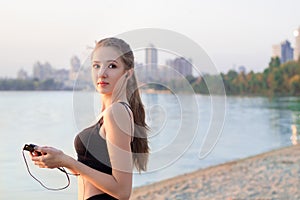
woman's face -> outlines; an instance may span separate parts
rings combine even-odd
[[[120,53],[112,47],[98,47],[94,52],[92,58],[92,76],[94,85],[97,91],[101,94],[111,95],[114,89],[116,84],[122,75],[124,75],[125,71],[125,65],[120,57]]]

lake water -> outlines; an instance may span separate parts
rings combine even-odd
[[[134,173],[134,187],[158,181],[202,168],[257,154],[278,148],[290,145],[291,125],[295,124],[300,129],[300,98],[290,97],[271,99],[260,97],[226,97],[226,116],[220,137],[212,151],[204,158],[199,156],[203,141],[209,129],[213,129],[211,120],[213,115],[218,115],[219,110],[212,110],[213,106],[210,96],[194,95],[184,95],[180,97],[170,94],[143,94],[142,98],[147,112],[147,121],[151,129],[149,134],[151,153],[148,172],[140,174]],[[22,149],[25,143],[32,143],[53,146],[61,149],[68,154],[76,157],[73,145],[73,141],[77,133],[92,122],[98,115],[100,98],[92,92],[64,92],[0,92],[0,125],[1,143],[0,166],[0,199],[16,199],[35,200],[43,198],[60,200],[77,198],[77,179],[71,176],[71,185],[68,189],[58,192],[48,191],[41,187],[28,173],[22,157]],[[29,160],[29,166],[33,173],[49,187],[60,187],[66,184],[66,177],[56,169],[37,169]],[[192,103],[194,98],[198,104]]]

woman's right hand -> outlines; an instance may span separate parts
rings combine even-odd
[[[62,151],[52,147],[46,147],[48,146],[42,147],[36,146],[35,149],[35,151],[31,153],[31,159],[34,163],[36,165],[40,167],[41,168],[51,168],[64,167],[64,161],[66,160],[66,156]]]

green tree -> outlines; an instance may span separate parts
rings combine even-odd
[[[281,63],[280,64],[280,60],[279,57],[275,57],[275,58],[272,57],[269,63],[269,67],[271,70],[277,68],[279,68]]]

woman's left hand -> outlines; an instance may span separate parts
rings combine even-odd
[[[42,155],[39,156],[35,154],[31,154],[31,158],[35,165],[39,166],[41,168],[52,168],[63,167],[64,165],[63,160],[64,162],[64,157],[66,156],[62,151],[52,147],[40,147],[36,146],[34,151],[41,152]]]

